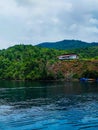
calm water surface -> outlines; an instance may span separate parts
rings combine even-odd
[[[0,81],[0,130],[98,130],[98,83],[91,83],[69,82],[50,82],[52,83],[47,82],[43,83],[44,82],[16,82]]]

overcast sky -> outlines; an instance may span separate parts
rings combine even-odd
[[[76,39],[84,41],[92,42],[93,41],[98,41],[98,0],[0,0],[0,49],[5,48],[6,48],[13,45],[22,43],[23,44],[30,44],[34,45],[38,43],[49,41],[57,41],[65,39]]]

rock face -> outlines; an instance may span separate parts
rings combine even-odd
[[[91,72],[92,73],[98,73],[98,60],[90,60],[92,61],[88,60],[90,61],[80,60],[82,61],[78,60],[73,60],[75,61],[71,60],[73,61],[60,61],[54,64],[52,68],[52,72],[56,74],[59,72],[63,75],[65,79],[80,78],[83,74],[87,72],[87,73]]]

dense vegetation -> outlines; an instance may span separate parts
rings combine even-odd
[[[78,54],[80,59],[98,59],[98,46],[93,46],[95,47],[88,47],[81,49],[77,49],[66,51],[70,53],[72,52]]]
[[[50,42],[49,44],[49,42],[38,44],[40,45],[36,45],[38,46],[46,48],[51,48],[63,50],[75,49],[79,48],[83,48],[95,46],[98,46],[98,43],[89,43],[77,40],[62,40],[64,41],[54,42]]]
[[[81,75],[82,77],[82,72],[90,70],[91,71],[96,71],[97,73],[98,69],[98,47],[87,48],[84,50],[80,49],[69,51],[59,50],[43,48],[38,47],[30,45],[16,45],[14,46],[9,48],[5,50],[1,50],[0,53],[0,79],[27,80],[50,80],[67,79],[72,77],[79,78]],[[79,55],[80,59],[76,60],[68,61],[60,61],[58,58],[58,56],[62,54],[69,53],[75,53]],[[83,60],[85,59],[90,59],[88,60]],[[91,61],[89,60],[94,59]]]
[[[49,76],[48,70],[50,65],[54,63],[57,59],[57,56],[61,54],[61,52],[56,50],[51,49],[44,49],[37,47],[36,47],[29,45],[17,45],[13,47],[11,47],[5,50],[1,50],[0,53],[0,78],[3,79],[7,79],[24,80],[30,80],[43,79],[47,79]]]

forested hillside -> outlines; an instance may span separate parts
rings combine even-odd
[[[22,80],[52,80],[63,79],[67,77],[65,76],[74,76],[79,77],[83,70],[87,70],[98,71],[98,47],[93,47],[84,49],[69,50],[71,51],[58,50],[52,49],[42,48],[30,45],[16,45],[7,49],[3,50],[0,51],[0,79]],[[79,59],[77,60],[66,61],[62,61],[58,59],[58,56],[63,54],[67,54],[68,53],[76,53],[79,57]]]
[[[63,52],[51,49],[45,49],[37,47],[36,47],[29,45],[17,45],[12,47],[11,47],[5,50],[1,50],[0,53],[0,78],[3,79],[9,79],[30,80],[43,79],[47,78],[47,67],[49,67],[51,63],[52,64],[57,60],[57,56],[61,54]]]
[[[79,49],[69,50],[69,53],[73,52],[74,53],[78,54],[80,59],[98,59],[98,46],[93,46],[95,47],[87,47],[83,49]]]
[[[80,48],[84,48],[94,46],[98,46],[98,43],[89,43],[77,40],[62,40],[64,41],[53,42],[49,42],[43,43],[36,45],[38,46],[46,48],[51,48],[63,50],[74,49]]]

